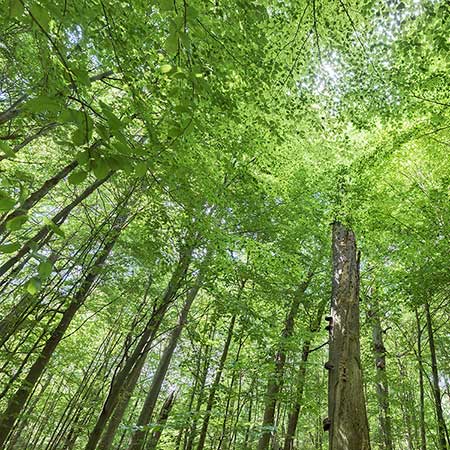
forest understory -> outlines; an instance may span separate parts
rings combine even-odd
[[[0,450],[450,450],[450,27],[450,2],[437,0],[0,0]]]

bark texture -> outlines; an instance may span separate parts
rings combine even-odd
[[[265,399],[265,405],[263,421],[263,432],[258,443],[258,450],[265,450],[269,448],[270,439],[272,435],[270,429],[275,426],[275,415],[278,398],[282,388],[284,371],[287,356],[286,341],[292,336],[294,331],[295,319],[298,313],[299,308],[305,292],[314,273],[310,272],[306,280],[300,284],[294,296],[288,313],[286,317],[281,337],[280,347],[275,356],[275,364],[274,371],[270,377],[268,382]]]
[[[374,356],[376,372],[376,392],[379,410],[379,417],[380,431],[383,442],[383,448],[386,450],[393,450],[393,445],[391,428],[391,422],[389,408],[389,394],[388,381],[386,371],[386,349],[384,345],[383,333],[378,312],[375,308],[369,314],[372,324],[372,335]]]
[[[438,429],[439,439],[439,450],[448,450],[446,425],[443,412],[441,392],[439,382],[439,375],[438,370],[433,327],[430,311],[429,303],[425,301],[425,308],[429,347],[430,351],[432,374],[432,383]]]
[[[363,388],[360,359],[359,288],[359,257],[357,253],[355,237],[354,233],[337,221],[333,225],[332,240],[333,274],[332,285],[331,316],[329,330],[330,335],[328,368],[329,372],[328,389],[328,418],[324,422],[324,429],[329,429],[329,450],[369,450],[370,446],[367,416]]]

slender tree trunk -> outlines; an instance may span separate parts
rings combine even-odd
[[[432,375],[432,383],[438,429],[439,441],[439,446],[440,450],[447,450],[448,448],[446,434],[446,426],[442,406],[441,390],[439,384],[439,378],[436,353],[435,347],[434,334],[431,315],[428,301],[426,301],[425,306],[426,320],[431,361]]]
[[[425,423],[425,405],[424,382],[424,374],[422,348],[422,330],[419,315],[416,308],[415,313],[417,325],[417,353],[419,369],[419,398],[420,412],[419,410],[420,418],[420,426],[421,446],[421,450],[427,450],[426,436]]]
[[[117,373],[113,379],[108,394],[94,428],[90,434],[85,450],[95,450],[108,421],[117,405],[126,382],[133,368],[139,361],[143,353],[148,354],[149,347],[170,304],[179,289],[188,269],[192,255],[193,247],[187,247],[181,251],[180,259],[162,296],[161,303],[155,313],[149,321],[136,346],[124,366]]]
[[[2,276],[9,270],[40,242],[42,244],[49,236],[53,234],[53,230],[46,224],[35,236],[27,241],[17,253],[3,264],[0,268],[0,276]],[[97,180],[88,187],[69,204],[65,207],[52,218],[52,222],[56,225],[59,226],[63,224],[73,209],[89,196],[100,186],[108,180],[112,174],[111,172],[108,176],[100,180]]]
[[[389,395],[388,382],[386,372],[386,351],[383,338],[383,333],[377,309],[372,309],[368,315],[372,323],[372,336],[376,374],[376,392],[379,410],[379,414],[380,432],[383,438],[384,448],[386,450],[393,450],[392,434],[391,429],[391,421],[389,409]]]
[[[187,321],[187,316],[201,286],[203,279],[203,272],[200,273],[194,285],[189,291],[178,320],[177,326],[172,332],[168,343],[159,362],[158,367],[153,378],[151,386],[146,398],[137,422],[137,429],[133,434],[129,450],[140,450],[143,448],[146,432],[144,429],[148,424],[153,414],[161,388],[171,361],[175,349],[182,331]]]
[[[186,433],[183,448],[185,450],[192,450],[197,433],[198,418],[203,402],[205,390],[206,379],[209,371],[212,346],[210,343],[208,343],[205,350],[205,355],[203,368],[201,373],[201,377],[198,383],[199,390],[192,422],[189,429]],[[216,327],[216,321],[214,318],[213,322],[213,326],[211,328],[209,336],[209,342],[210,342],[214,339]]]
[[[106,239],[103,249],[101,249],[96,259],[81,285],[75,294],[73,299],[63,314],[59,323],[53,331],[42,350],[37,359],[31,367],[27,375],[16,392],[9,400],[6,409],[0,418],[0,448],[4,445],[26,403],[34,387],[42,374],[75,315],[86,299],[92,287],[99,277],[100,271],[113,247],[122,228],[125,220],[124,215],[119,215],[113,227],[110,237]]]
[[[328,417],[324,422],[324,429],[329,431],[329,450],[370,450],[368,423],[364,396],[360,358],[359,271],[359,257],[357,253],[354,233],[336,221],[333,225],[332,242],[333,268],[331,314],[329,329],[330,340],[329,347],[329,360],[326,367],[329,371],[328,388]]]
[[[308,339],[304,342],[302,350],[302,355],[296,382],[296,394],[294,402],[288,416],[288,422],[284,446],[284,450],[293,450],[294,446],[294,440],[301,408],[305,384],[306,376],[307,361],[311,350],[311,340]],[[319,305],[315,322],[310,325],[310,330],[313,334],[319,331],[321,322],[325,306],[325,302]]]
[[[16,209],[7,215],[5,219],[0,223],[0,235],[4,234],[6,227],[6,223],[10,220],[14,218],[28,213],[32,207],[36,205],[43,197],[47,195],[49,191],[53,188],[72,171],[78,166],[78,162],[74,160],[63,168],[55,175],[44,183],[39,189],[34,192]]]
[[[265,404],[263,421],[262,425],[263,431],[258,443],[258,450],[264,450],[268,449],[272,432],[270,429],[275,426],[275,413],[279,394],[282,389],[284,368],[286,360],[286,340],[290,338],[294,331],[294,323],[304,294],[309,284],[313,274],[310,272],[306,280],[298,288],[294,296],[288,313],[285,320],[284,327],[282,332],[280,345],[274,359],[275,364],[274,371],[269,377],[268,383],[265,396]]]
[[[406,434],[405,436],[408,450],[413,450],[416,448],[414,446],[415,438],[413,430],[413,419],[411,411],[415,411],[415,406],[414,397],[409,383],[405,383],[405,385],[402,389],[402,394],[401,409],[403,417],[403,422],[406,428]],[[403,380],[409,380],[409,373],[405,369],[405,367],[402,362],[400,355],[397,355],[397,360],[399,368],[399,374]]]
[[[208,426],[212,410],[214,405],[216,392],[219,385],[223,370],[228,354],[233,335],[234,327],[236,319],[234,314],[229,325],[226,341],[224,346],[217,370],[216,371],[211,389],[208,397],[207,404],[197,447],[197,450],[203,450],[205,444]]]
[[[156,450],[159,441],[173,405],[176,397],[175,395],[175,391],[172,391],[166,399],[162,407],[157,421],[157,425],[158,429],[153,432],[146,447],[146,450]]]
[[[146,360],[147,353],[143,353],[131,372],[125,387],[118,401],[118,403],[112,415],[107,428],[98,446],[98,450],[109,450],[112,444],[118,428],[124,416],[130,400]]]

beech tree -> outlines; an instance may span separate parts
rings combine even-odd
[[[448,318],[449,312],[450,157],[449,93],[450,5],[443,0],[294,0],[150,0],[144,1],[2,0],[0,19],[0,447],[9,450],[205,450],[369,450],[449,450],[450,391]]]

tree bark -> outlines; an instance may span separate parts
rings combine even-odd
[[[187,317],[191,307],[201,287],[203,280],[203,272],[200,272],[194,286],[189,291],[178,320],[177,325],[171,334],[168,344],[163,353],[152,381],[150,389],[147,395],[139,417],[137,423],[137,428],[132,437],[129,450],[141,450],[144,444],[146,432],[145,428],[150,421],[163,383],[179,338],[184,327],[187,321]]]
[[[286,432],[285,441],[283,449],[286,450],[294,450],[294,439],[296,431],[303,398],[304,389],[306,377],[307,360],[311,351],[311,340],[309,339],[304,342],[302,350],[302,355],[296,382],[296,392],[295,399],[288,416],[288,423]],[[310,330],[313,334],[319,331],[322,318],[324,311],[325,305],[324,301],[319,305],[315,322],[310,325]]]
[[[425,304],[426,321],[428,334],[428,338],[431,362],[433,395],[434,399],[437,422],[439,439],[439,450],[448,450],[446,434],[447,434],[445,421],[443,413],[441,392],[439,384],[439,376],[435,346],[434,333],[428,300]]]
[[[41,229],[35,236],[27,241],[16,254],[4,263],[0,268],[0,276],[3,276],[7,272],[30,251],[34,246],[40,242],[42,244],[46,238],[53,233],[52,229],[47,225],[44,225]],[[112,171],[108,176],[100,180],[97,180],[88,187],[68,205],[55,215],[52,219],[53,223],[58,226],[62,225],[73,209],[89,196],[100,186],[108,180],[112,174]]]
[[[389,393],[388,382],[386,372],[386,351],[383,338],[383,333],[377,309],[373,309],[367,313],[372,323],[372,337],[376,374],[376,392],[379,410],[379,416],[380,432],[382,436],[385,450],[391,450],[393,449],[391,421],[389,409]]]
[[[264,450],[268,449],[272,433],[269,428],[274,427],[275,423],[275,413],[279,394],[282,389],[284,368],[286,360],[286,341],[293,335],[294,329],[295,319],[298,313],[301,301],[312,277],[313,273],[309,272],[306,280],[300,285],[295,293],[288,313],[286,317],[279,347],[274,359],[275,366],[273,372],[269,377],[265,397],[265,404],[263,421],[262,425],[263,431],[258,443],[258,450]]]
[[[332,286],[331,317],[329,328],[330,341],[329,346],[329,362],[327,363],[329,371],[328,384],[328,417],[324,422],[324,429],[329,431],[329,450],[370,450],[368,423],[364,396],[360,358],[359,274],[359,256],[357,252],[354,233],[338,222],[333,223],[332,242],[333,272]]]
[[[175,391],[172,391],[166,399],[161,409],[157,423],[158,429],[153,432],[146,447],[146,450],[156,450],[159,440],[162,434],[163,430],[168,418],[176,397],[175,395]]]
[[[415,312],[417,327],[417,354],[419,369],[419,389],[420,421],[419,421],[421,441],[421,450],[427,450],[426,434],[425,427],[425,404],[424,381],[424,371],[422,357],[422,330],[419,315],[416,308]]]
[[[191,246],[182,250],[179,261],[165,290],[162,296],[161,303],[156,312],[149,321],[136,346],[124,366],[121,368],[113,379],[108,394],[94,428],[90,434],[85,450],[95,450],[107,423],[114,411],[119,401],[129,375],[135,366],[139,361],[141,356],[148,353],[149,347],[170,304],[180,287],[181,283],[185,276],[189,266],[192,257],[193,247]]]
[[[0,223],[0,235],[4,234],[6,227],[6,223],[10,220],[14,218],[28,213],[30,209],[38,203],[43,197],[47,195],[50,190],[54,187],[64,178],[78,166],[78,162],[74,160],[63,168],[55,175],[51,178],[44,182],[42,186],[37,190],[32,193],[19,207],[7,215],[5,219]]]
[[[120,214],[113,225],[111,234],[100,251],[96,259],[68,307],[63,314],[60,321],[49,337],[37,359],[31,367],[27,375],[16,392],[9,400],[6,409],[0,418],[0,448],[4,445],[26,403],[34,387],[47,366],[48,363],[56,348],[60,342],[78,310],[82,306],[92,287],[99,277],[100,271],[112,249],[123,226],[126,217]]]
[[[227,336],[225,343],[217,369],[214,378],[208,398],[204,417],[197,446],[197,450],[203,450],[205,443],[206,439],[207,431],[212,410],[214,405],[216,392],[219,385],[225,363],[227,358],[233,335],[234,328],[236,319],[236,315],[233,315],[229,325]]]

